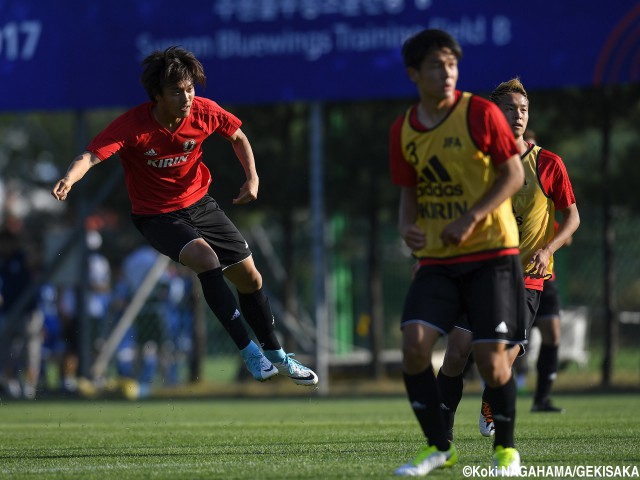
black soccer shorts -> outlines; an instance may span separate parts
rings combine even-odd
[[[518,255],[509,255],[476,262],[469,262],[445,265],[425,265],[418,270],[410,287],[405,302],[401,319],[401,326],[413,323],[420,323],[430,326],[444,335],[460,322],[461,317],[465,316],[473,335],[473,342],[496,342],[514,345],[526,342],[525,332],[526,326],[524,283]]]
[[[153,248],[177,262],[180,262],[180,254],[186,245],[192,241],[201,238],[209,244],[216,254],[223,268],[239,263],[251,256],[251,252],[245,239],[217,203],[210,195],[206,194],[203,198],[192,205],[183,209],[167,213],[154,215],[140,215],[132,214],[133,223]]]
[[[536,320],[543,320],[561,316],[560,315],[560,305],[559,292],[555,280],[549,280],[544,282],[544,288],[540,300],[540,304],[536,318]]]

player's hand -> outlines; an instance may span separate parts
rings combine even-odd
[[[61,201],[65,201],[71,188],[71,185],[63,178],[56,183],[51,192],[52,196],[58,200]]]
[[[401,235],[406,245],[413,251],[419,250],[423,248],[426,244],[426,237],[424,231],[419,227],[415,224],[411,224],[401,229]]]
[[[547,274],[548,265],[550,261],[551,256],[551,252],[544,248],[543,248],[534,252],[534,253],[530,261],[525,270],[527,274],[534,278],[546,278]]]
[[[232,203],[238,205],[245,204],[256,200],[258,192],[258,179],[252,179],[245,182],[240,189],[239,194],[235,199],[233,199]]]
[[[444,245],[461,245],[472,233],[476,223],[471,215],[463,215],[446,226],[443,230],[440,237]]]

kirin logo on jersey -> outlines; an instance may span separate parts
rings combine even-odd
[[[183,145],[183,151],[188,153],[189,152],[193,151],[196,145],[196,141],[193,139],[188,139],[190,140],[186,140]]]
[[[147,165],[157,168],[165,168],[174,166],[183,163],[187,162],[189,158],[189,154],[161,159],[157,159],[153,160],[149,159],[147,162]]]

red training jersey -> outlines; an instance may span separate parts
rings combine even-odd
[[[551,198],[554,204],[555,210],[563,210],[576,203],[575,195],[565,165],[559,156],[548,150],[542,149],[539,154],[537,168],[541,187],[547,196]],[[557,231],[557,224],[554,226]],[[531,148],[534,145],[529,144]]]
[[[207,192],[212,179],[210,171],[202,161],[202,142],[215,132],[229,139],[241,125],[241,121],[212,100],[195,96],[189,116],[182,121],[175,132],[170,132],[155,119],[151,111],[154,103],[150,101],[133,108],[115,119],[91,141],[87,149],[103,161],[117,153],[124,169],[125,181],[134,214],[157,214],[170,212],[190,206],[203,197]]]

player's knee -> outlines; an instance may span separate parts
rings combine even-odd
[[[455,347],[448,346],[446,351],[442,368],[445,374],[449,376],[456,376],[462,374],[466,365],[469,356],[470,350],[465,350]]]
[[[506,355],[506,351],[501,354],[495,354],[476,357],[476,365],[483,379],[490,387],[495,388],[503,385],[508,381],[512,374],[511,371],[511,366]]]
[[[254,292],[259,290],[262,286],[262,277],[258,270],[255,268],[248,272],[246,280],[246,288]]]
[[[456,376],[462,374],[466,365],[472,349],[472,337],[471,333],[461,329],[453,329],[449,334],[447,341],[447,346],[443,366],[443,372],[449,376]]]
[[[415,374],[424,371],[431,363],[431,351],[428,349],[422,348],[420,344],[416,343],[403,344],[402,350],[403,356],[403,368],[406,373]]]
[[[216,254],[210,246],[202,239],[197,239],[187,244],[180,253],[180,262],[197,273],[201,273],[207,271],[220,267],[220,263]]]
[[[248,259],[243,262],[229,267],[225,271],[225,275],[236,287],[239,292],[245,294],[250,294],[262,289],[262,276],[255,266],[253,262]]]
[[[541,322],[540,321],[538,327],[540,332],[541,340],[542,345],[558,346],[560,342],[561,331],[560,327],[560,323],[558,318],[554,318]]]

